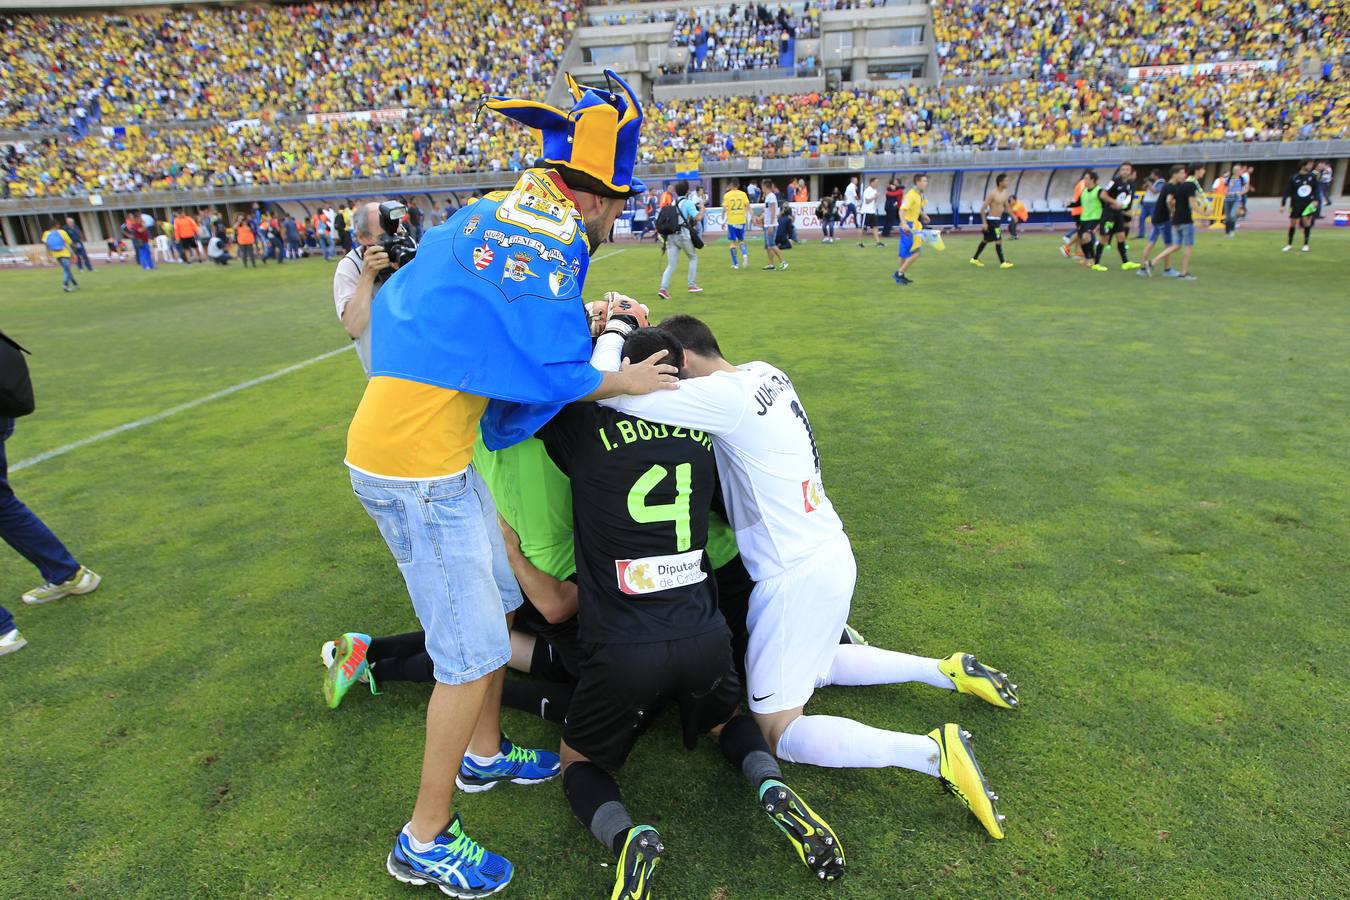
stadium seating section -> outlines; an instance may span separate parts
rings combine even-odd
[[[359,2],[179,9],[141,14],[0,17],[0,131],[25,132],[25,140],[0,144],[0,196],[33,197],[246,184],[281,184],[518,168],[528,166],[537,147],[528,132],[500,117],[477,114],[483,94],[546,95],[577,22],[607,23],[616,16],[569,0],[519,0],[511,7],[479,1],[449,4],[388,0],[377,7]],[[1251,141],[1350,136],[1350,80],[1339,66],[1299,65],[1307,55],[1331,61],[1346,53],[1350,12],[1336,0],[1291,3],[1220,0],[1061,3],[1056,0],[936,0],[937,47],[947,78],[941,85],[652,102],[644,151],[647,162],[924,151],[951,148],[1033,148],[1223,140]],[[798,2],[782,7],[708,6],[646,14],[673,23],[673,42],[702,52],[692,69],[779,66],[783,39],[818,36],[821,5]],[[1211,61],[1240,58],[1279,59],[1283,69],[1236,76],[1126,79],[1124,65]],[[304,114],[401,109],[400,118],[306,123]]]

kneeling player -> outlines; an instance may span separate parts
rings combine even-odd
[[[589,647],[564,727],[561,748],[564,790],[576,817],[619,859],[612,898],[645,898],[664,849],[660,835],[649,825],[637,825],[622,802],[613,773],[621,767],[639,737],[665,707],[678,707],[686,746],[692,748],[701,732],[714,735],[728,760],[755,786],[758,800],[815,875],[828,881],[842,874],[845,856],[829,826],[783,782],[780,770],[754,721],[736,712],[742,691],[705,549],[716,472],[711,440],[702,432],[651,424],[593,404],[572,404],[537,433],[572,484],[581,638]],[[624,353],[646,356],[664,348],[678,361],[680,344],[654,328],[636,331],[624,346]],[[631,324],[611,320],[610,328],[625,332]]]
[[[848,538],[824,490],[814,432],[789,376],[764,362],[729,365],[708,326],[690,316],[664,319],[659,329],[673,335],[684,347],[680,389],[652,397],[616,397],[601,404],[645,419],[708,432],[716,449],[726,506],[747,569],[756,583],[749,602],[747,672],[751,709],[767,741],[783,760],[832,767],[905,767],[940,779],[974,814],[992,837],[1003,838],[1003,818],[973,755],[966,731],[949,722],[924,735],[886,731],[838,716],[804,715],[804,707],[819,686],[918,682],[974,695],[1000,708],[1017,709],[1016,688],[1004,673],[981,665],[971,654],[959,652],[940,660],[858,645],[836,644],[834,638],[847,617],[856,580],[856,565]],[[591,363],[603,371],[619,368],[616,338],[601,336]]]

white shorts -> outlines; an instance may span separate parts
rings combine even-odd
[[[811,698],[820,677],[829,672],[849,612],[857,574],[855,561],[847,536],[841,536],[818,549],[810,559],[770,578],[757,582],[749,598],[747,622],[749,636],[745,662],[750,711],[765,714],[801,707]]]

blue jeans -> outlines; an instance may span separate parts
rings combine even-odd
[[[506,616],[522,604],[523,598],[508,561],[492,496],[473,466],[458,475],[422,480],[387,480],[351,469],[352,489],[380,531],[399,568],[423,630],[436,681],[452,685],[472,682],[505,665],[511,654]]]
[[[76,285],[72,271],[70,258],[66,257],[59,257],[58,261],[62,268],[63,272],[63,287],[68,286]]]
[[[322,252],[324,260],[331,260],[334,254],[334,242],[330,235],[320,235],[319,242]]]
[[[1156,207],[1156,201],[1142,201],[1141,214],[1139,217],[1138,238],[1142,239],[1145,235],[1146,227],[1151,220],[1154,211]]]
[[[9,610],[0,604],[0,635],[4,635],[11,631],[16,627],[12,615]]]
[[[7,462],[4,445],[15,429],[14,418],[0,417],[0,537],[36,567],[46,582],[58,584],[72,578],[79,569],[79,565],[64,545],[30,509],[15,496],[7,477]]]

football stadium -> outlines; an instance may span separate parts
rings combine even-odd
[[[1342,0],[789,0],[768,4],[689,0],[277,0],[0,0],[0,593],[0,897],[477,897],[723,900],[834,897],[1328,898],[1350,896],[1350,476],[1350,7]]]

